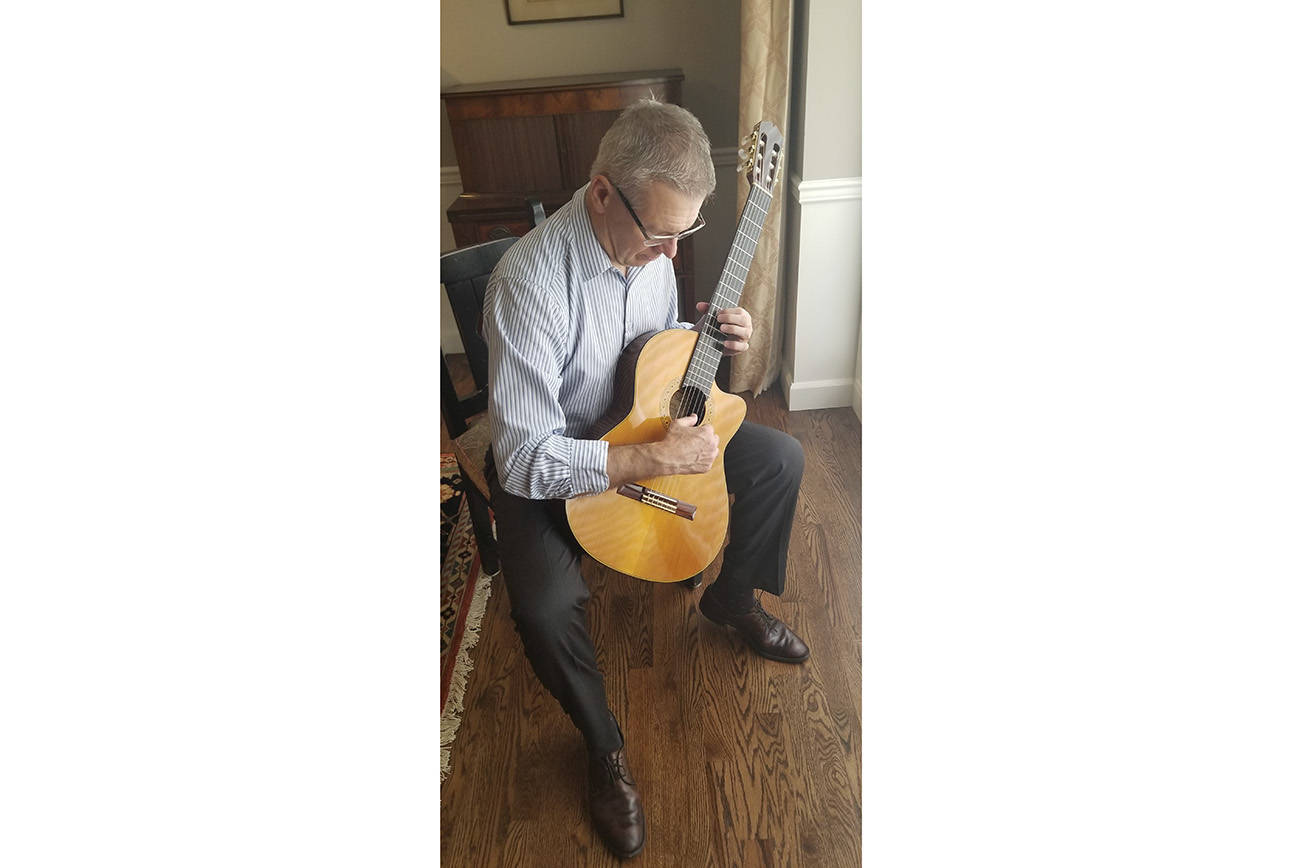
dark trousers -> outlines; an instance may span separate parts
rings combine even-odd
[[[499,554],[513,618],[526,654],[540,682],[559,702],[595,752],[608,753],[620,747],[621,737],[607,704],[604,683],[586,621],[586,607],[590,594],[579,570],[582,551],[569,528],[562,500],[529,500],[503,492],[490,458],[488,480],[497,529]],[[728,490],[736,496],[730,519],[730,536],[718,579],[710,588],[732,600],[759,589],[778,595],[784,589],[788,546],[804,461],[801,444],[785,433],[745,421],[724,450],[724,467]]]

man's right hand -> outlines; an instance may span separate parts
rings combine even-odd
[[[705,473],[711,468],[719,453],[719,439],[709,424],[695,427],[696,415],[671,421],[666,436],[660,440],[647,443],[610,446],[608,450],[607,473],[611,490],[618,489],[622,484],[656,477]]]
[[[667,434],[660,444],[661,459],[666,465],[665,475],[699,474],[708,471],[719,455],[719,438],[709,424],[694,427],[698,416],[693,415],[671,421]]]

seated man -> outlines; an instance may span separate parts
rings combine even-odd
[[[509,250],[491,276],[484,300],[484,332],[489,348],[491,448],[487,473],[497,525],[502,570],[517,631],[534,672],[583,734],[589,751],[589,807],[595,826],[608,847],[623,859],[639,853],[646,837],[641,801],[626,760],[622,731],[610,711],[585,616],[589,593],[580,573],[580,549],[568,527],[563,501],[654,476],[705,473],[718,456],[718,438],[709,425],[694,426],[694,416],[675,421],[658,443],[617,446],[584,437],[612,400],[614,375],[621,350],[642,332],[693,326],[676,321],[676,282],[671,261],[680,238],[700,228],[699,208],[716,186],[709,142],[698,120],[681,107],[645,100],[626,109],[603,138],[586,187]],[[736,497],[720,577],[703,593],[698,610],[711,621],[735,628],[753,649],[769,659],[798,664],[809,656],[804,642],[758,604],[754,589],[780,594],[784,588],[788,543],[803,467],[801,444],[785,433],[745,421],[723,453],[727,486]],[[729,356],[746,350],[752,331],[749,313],[734,307],[717,314]]]

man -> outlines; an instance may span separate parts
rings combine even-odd
[[[681,107],[644,100],[624,111],[601,142],[588,185],[509,250],[487,283],[483,329],[489,348],[489,412],[492,440],[487,476],[497,525],[501,563],[516,627],[533,670],[583,734],[589,751],[589,807],[595,826],[608,847],[623,859],[639,853],[646,837],[640,797],[627,763],[622,732],[610,711],[585,618],[588,591],[580,573],[580,549],[565,520],[564,500],[654,476],[705,473],[718,456],[718,436],[694,417],[674,421],[658,443],[616,446],[587,438],[590,427],[612,401],[615,366],[622,349],[642,332],[693,326],[676,321],[676,284],[671,261],[679,239],[701,228],[700,207],[716,186],[709,142],[698,120]],[[800,443],[780,431],[744,422],[723,454],[728,490],[736,495],[721,572],[700,599],[699,610],[708,620],[735,628],[754,650],[770,659],[798,664],[809,656],[804,642],[757,603],[755,588],[779,595],[784,587],[787,546],[804,463]],[[752,317],[739,307],[717,313],[727,355],[747,350]]]

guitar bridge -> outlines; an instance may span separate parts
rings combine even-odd
[[[677,499],[635,483],[627,483],[617,489],[617,493],[635,500],[645,505],[678,515],[689,520],[693,520],[697,507],[683,502]]]

